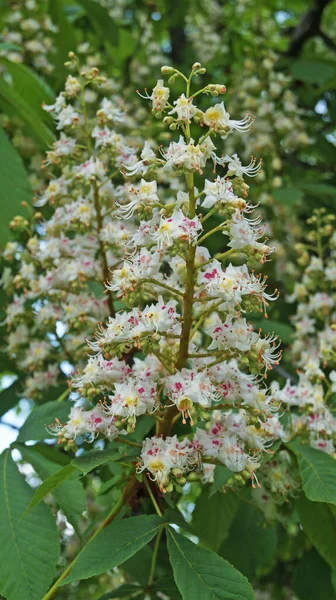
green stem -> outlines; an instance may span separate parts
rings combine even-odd
[[[120,438],[122,437],[117,437],[115,440],[116,442],[128,445],[134,447],[136,447],[141,448],[142,446],[143,445],[126,439]]]
[[[153,551],[151,566],[148,582],[148,586],[150,587],[152,585],[154,578],[157,559],[159,547],[163,531],[163,528],[161,528],[156,538],[154,546]]]
[[[57,402],[61,402],[62,401],[70,394],[71,390],[72,389],[67,388],[56,400]]]
[[[226,224],[221,224],[211,230],[205,234],[198,240],[197,245],[199,245],[206,239],[214,233],[222,229],[225,225]]]
[[[182,297],[183,295],[183,293],[178,290],[176,290],[168,285],[154,279],[150,278],[151,279],[146,279],[142,280],[141,284],[144,283],[152,283],[152,284],[160,286],[165,289],[171,293],[178,295]]]
[[[163,514],[155,498],[148,482],[147,475],[144,475],[143,477],[143,481],[146,488],[149,496],[158,515],[158,516],[162,517],[164,515]]]

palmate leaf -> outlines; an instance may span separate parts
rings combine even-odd
[[[121,564],[136,553],[140,549],[148,544],[159,531],[163,525],[164,520],[154,514],[149,516],[144,516],[125,518],[108,526],[99,533],[93,540],[88,542],[78,556],[70,574],[64,581],[62,585],[78,580],[86,579],[93,576],[103,573]]]
[[[331,503],[336,505],[336,460],[329,455],[321,451],[310,447],[310,446],[301,444],[297,441],[294,441],[289,444],[289,448],[296,454],[297,458],[304,491],[309,500],[317,502],[324,502]]]
[[[247,579],[229,563],[210,550],[205,549],[195,544],[169,527],[167,535],[168,550],[175,580],[184,600],[194,600],[198,598],[205,600],[254,600],[253,590]]]
[[[6,450],[0,458],[0,537],[1,541],[0,560],[0,593],[8,600],[22,600],[26,598],[30,600],[40,600],[48,588],[54,576],[56,563],[59,556],[59,545],[58,532],[55,521],[46,505],[41,504],[32,511],[25,519],[21,518],[34,493],[25,482],[11,458],[10,451]]]

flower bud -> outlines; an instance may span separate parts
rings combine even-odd
[[[165,65],[161,67],[161,73],[167,75],[175,72],[175,69],[173,67]]]

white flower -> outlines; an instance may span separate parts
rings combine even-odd
[[[262,166],[262,160],[256,166],[256,159],[252,157],[250,162],[247,166],[243,167],[241,162],[236,153],[231,156],[226,155],[223,160],[223,162],[228,163],[228,171],[234,174],[238,177],[242,177],[243,175],[247,175],[250,177],[257,175],[260,170]]]
[[[220,130],[220,134],[222,138],[226,138],[228,134],[235,130],[242,132],[248,131],[250,128],[253,122],[248,113],[245,118],[239,121],[230,119],[230,114],[225,110],[224,103],[222,102],[216,104],[208,109],[204,114],[204,123],[214,130]]]
[[[185,121],[189,122],[196,113],[197,109],[193,104],[191,99],[187,99],[183,93],[176,101],[174,101],[175,108],[174,108],[167,114],[172,114],[177,113],[177,119],[181,121]]]
[[[204,189],[205,197],[201,205],[205,208],[212,208],[212,206],[218,202],[229,202],[237,198],[234,193],[232,187],[232,183],[228,180],[218,177],[212,182],[206,179]]]

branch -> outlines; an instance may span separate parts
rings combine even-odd
[[[290,31],[291,36],[287,55],[295,57],[299,56],[305,43],[312,38],[321,35],[320,26],[324,10],[332,0],[314,0],[314,5],[305,13],[303,15],[297,26]]]

